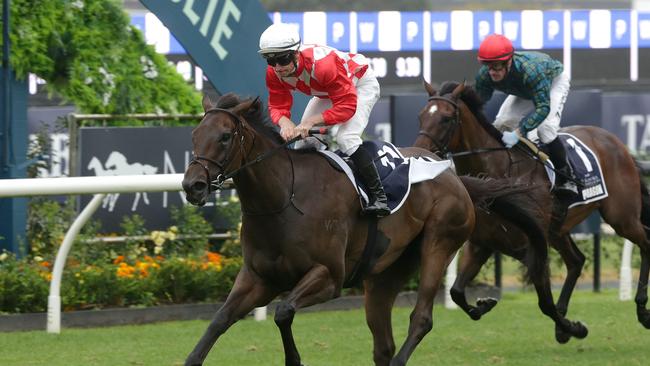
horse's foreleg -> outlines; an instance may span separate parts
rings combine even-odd
[[[318,264],[313,267],[298,283],[283,301],[278,304],[275,313],[275,322],[280,331],[283,343],[285,355],[285,364],[288,366],[294,366],[301,365],[300,358],[293,336],[291,326],[296,311],[301,308],[326,301],[334,297],[337,291],[337,287],[330,274],[328,268],[323,265]]]
[[[467,303],[465,289],[467,285],[474,279],[493,252],[491,249],[477,246],[471,242],[467,242],[462,252],[460,267],[457,277],[450,291],[451,296],[453,301],[474,320],[479,320],[481,316],[491,310],[496,304],[496,299],[491,298],[481,299],[477,301],[477,306],[472,306]]]
[[[649,255],[650,251],[643,248],[641,248],[641,264],[638,283],[637,292],[635,297],[635,301],[637,308],[637,316],[638,320],[646,329],[650,329],[650,312],[645,308],[648,301],[648,297],[647,293],[648,289],[648,279],[650,272],[650,260]]]
[[[574,322],[567,319],[559,312],[554,303],[550,285],[550,280],[548,276],[546,276],[542,279],[533,282],[538,296],[538,304],[541,311],[555,322],[556,328],[556,340],[561,343],[566,343],[561,341],[563,338],[573,336],[581,339],[586,337],[588,333],[587,327],[579,321]],[[561,338],[558,338],[558,331],[560,334]]]
[[[576,284],[577,280],[581,274],[585,261],[585,256],[579,249],[569,234],[563,237],[558,239],[554,246],[561,256],[567,268],[567,276],[563,285],[557,304],[557,310],[563,315],[567,315],[569,301]]]
[[[278,292],[263,285],[261,280],[253,275],[243,266],[236,279],[233,287],[222,307],[216,313],[204,334],[186,360],[184,365],[189,366],[202,365],[208,353],[221,334],[222,334],[233,324],[238,320],[242,318],[256,307],[262,306],[267,304],[276,296]]]
[[[558,300],[556,306],[558,311],[562,316],[566,316],[570,299],[585,262],[585,256],[579,249],[569,234],[563,237],[558,239],[552,243],[554,247],[560,254],[567,268],[567,274]],[[570,335],[564,332],[556,325],[556,340],[560,343],[566,343],[570,339]]]
[[[462,242],[457,244],[449,240],[443,241],[439,241],[428,248],[424,245],[422,251],[422,266],[420,270],[420,281],[419,285],[416,305],[410,316],[410,321],[407,338],[396,356],[389,365],[396,366],[406,365],[409,358],[417,346],[428,332],[432,329],[433,324],[432,315],[433,304],[436,293],[440,286],[444,277],[446,268],[453,257],[462,244]]]
[[[376,366],[388,366],[390,361],[395,353],[395,347],[392,330],[391,317],[391,313],[394,302],[397,295],[417,267],[418,255],[411,255],[405,252],[400,258],[382,273],[368,277],[365,282],[365,302],[366,320],[369,328],[373,336],[373,358]]]

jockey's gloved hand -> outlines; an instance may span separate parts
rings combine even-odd
[[[507,132],[503,132],[502,141],[506,146],[508,148],[510,148],[516,144],[519,140],[519,135],[514,131],[505,131]]]

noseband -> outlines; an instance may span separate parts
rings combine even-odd
[[[192,160],[189,162],[188,167],[194,164],[197,164],[203,168],[206,175],[206,179],[208,184],[208,193],[221,188],[224,182],[234,174],[234,172],[224,176],[225,169],[231,162],[235,154],[235,146],[233,143],[230,150],[224,159],[220,162],[207,157],[194,154]],[[205,112],[204,119],[209,113],[218,112],[224,112],[233,118],[236,122],[237,127],[233,134],[233,139],[239,135],[241,140],[239,145],[242,153],[244,149],[244,136],[241,130],[243,123],[240,116],[227,109],[214,107]],[[220,172],[214,180],[211,177],[208,164],[205,163],[212,163],[218,167]],[[238,168],[235,172],[239,170]]]
[[[422,135],[430,139],[440,153],[444,155],[448,153],[448,146],[453,135],[456,130],[460,125],[460,109],[456,101],[446,96],[431,96],[427,101],[432,101],[441,100],[450,103],[454,108],[454,118],[451,122],[451,127],[447,129],[443,137],[440,141],[427,131],[421,129],[418,133],[418,135]]]

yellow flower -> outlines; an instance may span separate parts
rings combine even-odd
[[[9,255],[5,252],[4,251],[1,255],[0,253],[0,262],[3,261],[7,259]]]

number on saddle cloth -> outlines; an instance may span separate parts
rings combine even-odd
[[[573,170],[575,177],[578,181],[578,194],[568,199],[568,208],[585,204],[608,197],[607,190],[599,161],[593,151],[585,144],[575,136],[564,132],[558,134],[565,150],[567,159]],[[554,182],[555,174],[547,165],[553,166],[549,159],[546,163],[546,168],[550,181]]]

